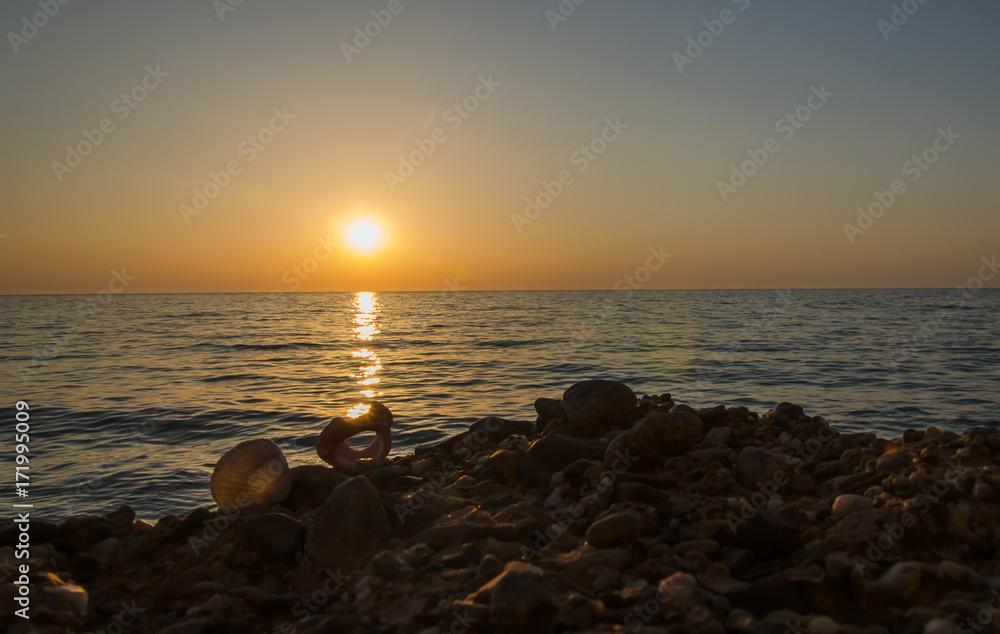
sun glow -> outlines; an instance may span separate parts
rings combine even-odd
[[[353,223],[347,229],[347,234],[348,242],[355,251],[362,252],[370,252],[380,245],[382,241],[381,231],[379,226],[369,221],[362,220]]]

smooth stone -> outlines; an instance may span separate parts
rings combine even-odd
[[[716,427],[709,430],[704,439],[705,444],[716,444],[727,445],[732,434],[732,429],[727,426],[722,427]]]
[[[543,429],[550,421],[561,418],[565,419],[566,415],[563,409],[561,401],[558,399],[539,397],[534,402],[534,407],[537,414],[540,427]]]
[[[877,581],[865,583],[865,601],[870,602],[890,602],[900,598],[907,599],[912,598],[920,588],[922,576],[922,569],[919,563],[912,561],[902,561],[891,566]]]
[[[790,469],[787,455],[755,447],[748,446],[740,451],[734,469],[735,480],[746,489],[756,490],[758,484],[774,481],[779,473],[787,474]]]
[[[375,555],[371,561],[372,573],[377,577],[388,579],[393,579],[399,574],[403,567],[404,563],[398,554],[390,550],[383,550]]]
[[[613,546],[634,541],[641,533],[645,523],[643,518],[636,510],[628,509],[605,517],[593,523],[588,529],[586,535],[587,542],[598,548],[609,548]]]
[[[835,499],[831,508],[832,516],[836,519],[840,519],[856,511],[870,509],[874,507],[872,500],[865,496],[854,494],[841,494]]]
[[[615,436],[609,444],[604,456],[604,464],[609,467],[624,459],[675,455],[693,446],[701,436],[703,423],[696,415],[686,412],[665,412],[655,409],[639,421],[630,429]]]
[[[718,406],[700,409],[695,412],[702,420],[705,425],[710,427],[723,419],[726,413],[727,409],[725,405],[718,405]]]
[[[487,553],[482,558],[478,565],[478,573],[482,578],[491,579],[502,573],[504,568],[504,564],[495,555]]]
[[[956,625],[950,618],[936,617],[928,621],[925,625],[922,634],[957,634],[958,630]]]
[[[833,619],[826,615],[822,615],[816,617],[810,621],[807,631],[808,634],[836,634],[839,624]]]
[[[638,412],[638,400],[632,389],[620,382],[608,380],[588,380],[573,384],[562,395],[561,404],[569,424],[586,433],[593,434],[617,426],[621,426],[634,420]]]
[[[530,626],[535,631],[554,620],[557,608],[544,582],[544,574],[541,568],[521,562],[509,562],[501,573],[481,587],[471,598],[476,603],[488,603],[490,607],[490,624],[497,628],[523,628]]]
[[[534,430],[534,423],[530,421],[512,421],[493,416],[489,416],[479,419],[470,425],[470,437],[477,440],[482,438],[485,433],[490,442],[498,443],[509,436],[516,435],[530,436]]]
[[[112,537],[97,543],[91,548],[91,552],[97,557],[103,561],[107,562],[115,555],[119,553],[121,549],[118,539]]]
[[[691,605],[694,598],[694,592],[697,586],[697,580],[687,572],[677,572],[665,578],[658,585],[657,597],[662,597],[664,604],[675,610],[686,611]]]
[[[358,476],[349,479],[337,487],[320,508],[309,528],[306,539],[306,552],[321,565],[331,569],[343,568],[350,569],[358,558],[368,552],[386,548],[394,534],[379,493],[365,477]]]
[[[423,458],[425,459],[418,460],[412,463],[410,467],[411,472],[414,476],[421,477],[433,467],[435,461],[431,458]]]
[[[263,561],[272,564],[293,565],[303,546],[304,530],[296,518],[280,513],[267,513],[251,518],[244,523],[240,530],[240,535],[243,545],[252,552],[258,553]]]
[[[599,460],[605,453],[605,444],[599,441],[558,434],[544,437],[533,442],[520,460],[519,470],[522,476],[531,483],[537,482],[539,474],[546,472],[552,474],[564,469],[568,465],[580,459]]]
[[[910,462],[906,452],[897,449],[884,454],[877,459],[875,467],[875,471],[880,474],[885,472],[898,470]]]

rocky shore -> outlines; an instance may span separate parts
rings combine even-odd
[[[931,427],[906,430],[899,438],[883,439],[871,433],[840,434],[823,419],[787,402],[759,415],[743,407],[691,407],[673,402],[669,394],[637,397],[627,386],[609,381],[585,381],[569,387],[560,399],[537,399],[534,422],[485,417],[460,434],[402,456],[367,463],[357,476],[320,464],[293,466],[291,490],[282,502],[266,506],[235,503],[147,523],[126,506],[104,516],[73,517],[62,523],[31,522],[31,622],[16,617],[16,572],[5,568],[0,589],[0,621],[8,632],[317,633],[325,632],[474,633],[478,632],[875,633],[892,632],[938,634],[1000,631],[1000,538],[1000,430],[985,427],[960,434]],[[0,525],[0,562],[14,562],[16,527]]]

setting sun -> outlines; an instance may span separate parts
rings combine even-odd
[[[381,243],[382,239],[380,228],[372,222],[366,221],[358,221],[349,226],[347,230],[348,242],[354,250],[364,252],[371,251]]]

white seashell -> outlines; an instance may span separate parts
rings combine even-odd
[[[321,433],[317,442],[317,455],[329,464],[341,470],[352,474],[356,472],[357,462],[363,459],[381,460],[387,456],[391,448],[391,432],[392,414],[387,407],[376,401],[371,401],[369,410],[357,417],[349,420],[339,417],[334,418]],[[369,446],[359,451],[350,447],[347,441],[352,437],[365,432],[374,432],[376,436]]]
[[[214,500],[221,506],[236,502],[242,506],[253,504],[269,504],[281,501],[288,495],[291,487],[291,476],[287,461],[282,451],[272,440],[266,438],[243,441],[225,453],[217,462],[211,478],[211,491]]]

